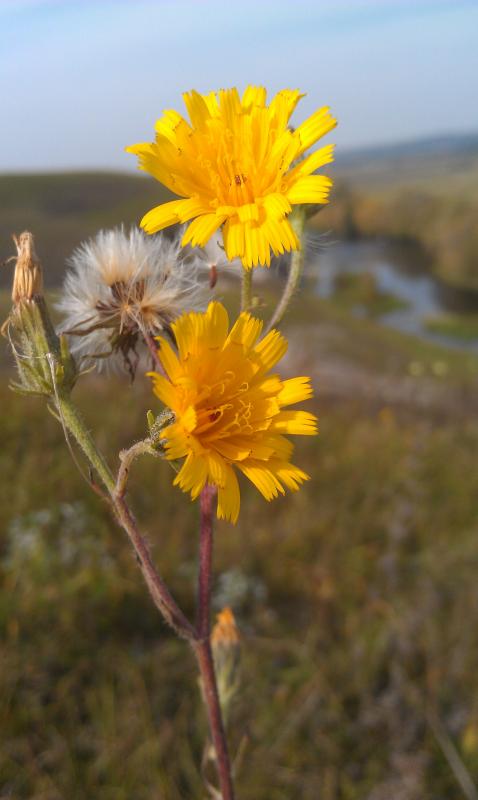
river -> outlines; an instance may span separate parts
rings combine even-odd
[[[372,276],[375,290],[403,301],[403,307],[379,315],[380,322],[401,331],[417,335],[426,339],[452,348],[478,351],[478,338],[464,339],[429,330],[424,322],[428,319],[440,317],[444,312],[464,315],[478,312],[478,293],[454,289],[441,283],[426,270],[419,255],[410,247],[400,247],[379,241],[330,242],[326,238],[312,234],[309,239],[306,257],[306,273],[308,278],[316,281],[316,291],[320,297],[329,298],[335,294],[338,279],[342,276],[366,274]],[[367,310],[358,303],[351,311],[358,316],[366,316]]]

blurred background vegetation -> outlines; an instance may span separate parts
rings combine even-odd
[[[312,374],[318,397],[310,405],[321,417],[321,436],[315,441],[297,443],[297,460],[313,477],[301,492],[268,505],[246,485],[239,525],[218,524],[214,608],[232,605],[242,636],[242,688],[230,723],[233,750],[244,749],[237,780],[241,800],[360,800],[432,800],[472,797],[478,782],[477,624],[477,419],[478,350],[475,330],[477,239],[470,223],[478,202],[472,177],[478,174],[478,140],[427,144],[427,157],[397,151],[344,159],[336,173],[338,184],[330,206],[310,221],[306,277],[285,326],[291,347],[282,371]],[[103,504],[77,473],[59,427],[40,401],[19,398],[6,389],[11,369],[6,340],[2,349],[0,483],[1,576],[0,639],[0,798],[47,800],[191,800],[203,796],[200,763],[206,728],[192,656],[161,622],[148,597],[126,541]],[[161,188],[144,178],[105,174],[9,175],[0,182],[0,238],[2,259],[12,254],[9,233],[28,228],[35,233],[51,299],[55,299],[70,249],[101,226],[136,222],[144,209],[161,199]],[[143,460],[134,467],[130,496],[163,573],[186,609],[192,614],[197,544],[197,507],[171,487],[169,466]],[[145,381],[89,375],[77,386],[77,401],[113,465],[119,449],[144,435],[146,412],[155,402]],[[266,314],[284,279],[280,267],[256,284],[258,313]],[[3,268],[2,320],[8,315],[8,266]],[[222,274],[215,293],[230,303],[231,287]],[[436,329],[419,316],[434,301]],[[410,175],[404,167],[416,158],[422,166]]]

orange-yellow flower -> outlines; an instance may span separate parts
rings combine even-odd
[[[258,489],[267,500],[271,500],[287,489],[296,490],[309,475],[289,462],[294,446],[283,434],[314,435],[317,431],[317,421],[315,415],[302,410],[283,410],[288,406],[309,398],[312,394],[309,377],[299,377],[283,380],[269,371],[287,351],[287,342],[279,332],[272,331],[259,341],[262,323],[246,312],[241,313],[230,331],[227,311],[221,303],[212,302],[205,313],[187,313],[178,318],[172,325],[178,352],[164,339],[159,338],[158,354],[166,375],[151,373],[155,393],[175,415],[175,421],[160,432],[165,441],[166,457],[171,460],[185,459],[174,481],[184,492],[190,492],[192,499],[196,499],[207,482],[218,487],[217,516],[236,522],[240,505],[239,484],[233,467],[238,468]]]
[[[192,220],[183,237],[183,245],[203,246],[222,224],[225,249],[229,260],[240,258],[246,270],[261,264],[270,266],[271,250],[275,255],[300,248],[300,243],[287,217],[295,204],[326,203],[332,182],[327,176],[312,173],[333,160],[333,145],[328,145],[302,158],[305,151],[337,125],[326,106],[319,109],[293,131],[288,125],[289,119],[302,95],[298,90],[282,90],[266,106],[266,89],[249,85],[241,98],[235,88],[203,95],[195,91],[183,95],[190,119],[188,123],[177,111],[169,110],[156,122],[156,142],[132,145],[126,151],[139,155],[139,167],[148,172],[181,198],[157,206],[144,216],[141,223],[146,232],[153,233],[178,222],[183,223]]]

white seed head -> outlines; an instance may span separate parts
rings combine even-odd
[[[128,233],[121,228],[99,232],[96,237],[80,245],[71,256],[62,294],[56,308],[65,315],[60,327],[61,332],[69,334],[73,353],[84,360],[111,367],[126,367],[133,377],[141,355],[146,352],[144,339],[169,332],[171,323],[183,312],[202,309],[206,303],[206,298],[197,278],[199,263],[197,256],[185,258],[178,236],[171,241],[162,234],[148,236],[135,227]]]

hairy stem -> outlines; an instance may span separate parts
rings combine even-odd
[[[195,630],[175,601],[164,581],[154,566],[147,543],[139,531],[136,521],[124,497],[125,493],[129,466],[134,457],[139,454],[138,448],[145,453],[145,443],[142,442],[130,449],[126,458],[124,455],[116,483],[104,458],[95,445],[78,412],[69,398],[59,396],[57,401],[60,417],[85,454],[88,460],[99,476],[108,492],[117,520],[126,533],[134,549],[142,574],[154,603],[166,620],[180,636],[189,640],[196,638]]]
[[[292,252],[290,268],[286,284],[282,295],[276,307],[267,327],[267,332],[278,325],[284,316],[297,288],[303,270],[304,258],[304,249],[303,242],[306,217],[305,212],[302,208],[298,207],[291,216],[290,220],[301,245],[300,249]]]
[[[98,450],[77,409],[68,397],[60,395],[55,398],[61,420],[69,432],[74,438],[84,453],[87,459],[102,481],[109,494],[113,495],[115,488],[115,481],[109,467],[101,453]]]
[[[158,573],[153,563],[148,546],[144,538],[139,532],[136,521],[123,496],[116,495],[112,497],[114,507],[119,523],[126,533],[135,551],[140,568],[149,591],[154,603],[170,626],[182,637],[192,642],[196,635],[195,630],[177,604],[164,581]]]
[[[241,311],[247,311],[251,309],[252,303],[252,291],[253,269],[246,269],[244,268],[242,272],[241,299]]]
[[[117,477],[115,491],[117,496],[124,497],[126,490],[129,473],[132,463],[138,456],[146,454],[152,455],[158,458],[159,452],[153,447],[150,439],[145,439],[136,443],[126,450],[122,450],[119,455],[120,459],[120,465]]]
[[[220,787],[223,800],[234,800],[234,790],[232,781],[231,768],[224,725],[222,715],[210,639],[210,609],[212,574],[213,534],[213,517],[217,492],[214,486],[206,486],[201,493],[200,502],[200,545],[198,591],[197,624],[198,641],[193,645],[201,674],[204,700],[206,704],[211,735],[214,746]]]

